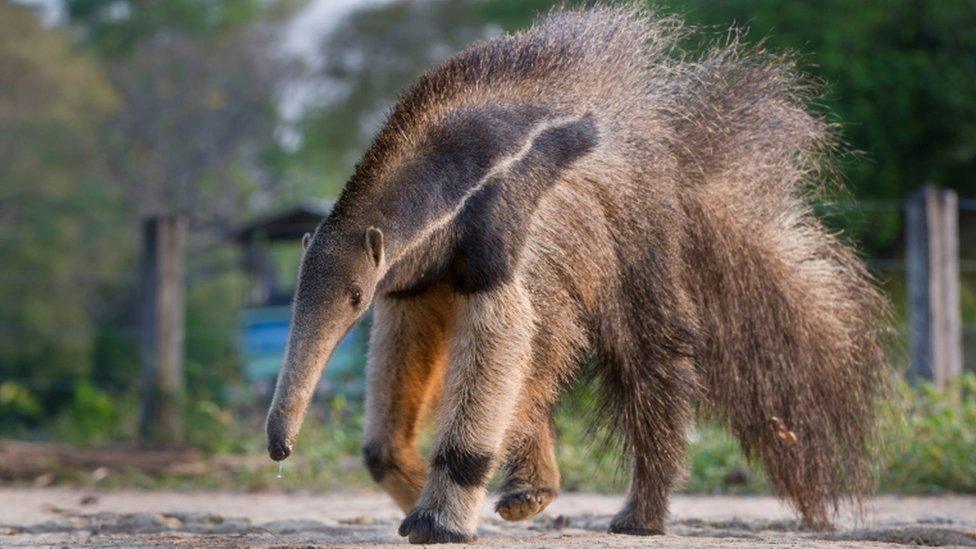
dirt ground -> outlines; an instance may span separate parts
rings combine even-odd
[[[252,546],[273,547],[294,546],[358,547],[406,544],[395,532],[402,514],[380,493],[347,493],[326,495],[147,492],[131,491],[96,492],[58,488],[0,488],[0,547],[48,546],[101,547],[153,546],[224,547]],[[835,533],[800,532],[789,510],[772,498],[677,496],[673,502],[669,535],[650,539],[603,533],[621,497],[565,493],[542,515],[531,522],[507,523],[493,516],[487,504],[477,543],[495,547],[626,547],[651,544],[666,547],[761,546],[787,544],[795,547],[832,546],[861,547],[900,544],[961,545],[976,546],[976,497],[956,496],[932,497],[879,497],[870,503],[863,521],[844,514]]]

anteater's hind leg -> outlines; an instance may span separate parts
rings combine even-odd
[[[632,476],[626,505],[614,518],[609,528],[612,533],[651,535],[663,533],[671,488],[681,475],[686,443],[686,430],[691,420],[693,400],[699,390],[693,359],[697,337],[697,327],[685,294],[665,276],[658,280],[628,280],[623,290],[628,307],[603,326],[598,354],[605,393],[605,405],[612,414],[614,426],[622,436],[629,453]]]
[[[611,522],[610,532],[637,535],[663,534],[670,493],[673,483],[681,474],[686,440],[686,429],[691,413],[690,399],[692,390],[688,381],[695,376],[688,358],[674,358],[669,361],[654,365],[634,363],[620,365],[614,385],[610,391],[618,401],[615,406],[618,424],[630,453],[632,476],[626,504]]]
[[[544,510],[558,494],[560,478],[555,452],[552,416],[562,389],[573,377],[586,343],[586,330],[579,322],[572,320],[578,316],[572,306],[572,300],[567,296],[563,299],[551,299],[538,305],[536,312],[539,319],[533,345],[533,358],[531,372],[523,387],[515,417],[506,436],[508,450],[505,462],[507,475],[495,508],[501,517],[507,520],[525,520]],[[541,291],[553,298],[553,289],[549,287]]]
[[[507,477],[501,489],[501,494],[495,508],[502,518],[512,521],[529,519],[544,510],[558,493],[560,477],[554,450],[554,439],[551,424],[546,420],[536,425],[531,432],[521,436],[511,442],[506,461]]]
[[[363,452],[366,465],[372,477],[395,501],[407,513],[418,499],[427,475],[427,465],[416,449],[416,440],[423,417],[439,395],[448,353],[449,334],[453,320],[450,302],[442,295],[434,293],[426,296],[406,299],[385,298],[376,300],[367,373],[366,421]]]

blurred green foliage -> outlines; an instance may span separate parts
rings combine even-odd
[[[945,390],[940,391],[928,384],[912,390],[905,382],[899,383],[897,395],[886,404],[885,419],[881,433],[882,453],[886,458],[880,467],[879,482],[883,489],[906,492],[927,492],[950,491],[976,493],[976,388],[976,374],[969,373],[953,381]]]
[[[220,33],[249,23],[260,17],[266,5],[257,0],[235,0],[231,2],[217,2],[210,0],[157,0],[135,1],[97,0],[67,0],[66,5],[69,18],[83,27],[91,43],[103,53],[113,56],[128,54],[135,45],[161,32],[174,32],[208,39]],[[274,6],[273,2],[266,6]]]
[[[100,445],[115,441],[131,438],[135,431],[135,417],[128,412],[137,409],[137,402],[131,397],[120,399],[96,387],[89,380],[80,380],[75,385],[69,400],[49,427],[51,439],[85,445]]]
[[[752,43],[762,42],[769,50],[794,52],[802,70],[822,83],[822,105],[839,125],[843,142],[856,154],[841,166],[854,197],[865,199],[900,199],[924,183],[954,188],[967,197],[976,193],[976,4],[968,0],[921,1],[897,0],[852,3],[841,0],[798,2],[767,0],[736,0],[716,3],[705,0],[670,0],[666,5],[693,23],[721,30],[732,24],[746,28],[745,41]],[[886,219],[855,235],[874,253],[892,253],[901,231],[899,215],[895,212]]]
[[[112,286],[108,279],[124,271],[131,241],[118,233],[122,218],[116,197],[101,185],[106,159],[99,147],[100,123],[116,108],[116,96],[94,55],[77,49],[67,35],[46,30],[24,9],[0,2],[0,129],[0,282],[0,379],[9,398],[0,399],[0,425],[6,426],[38,420],[56,412],[56,406],[46,397],[54,392],[71,393],[73,380],[91,375],[93,342],[98,323],[90,315],[95,301]]]

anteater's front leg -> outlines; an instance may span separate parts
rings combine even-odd
[[[419,428],[427,411],[438,398],[447,360],[449,337],[453,322],[453,308],[447,296],[434,292],[423,296],[399,299],[384,297],[376,301],[367,369],[366,421],[363,452],[365,463],[373,478],[406,513],[416,504],[426,479],[427,466],[415,447]]]
[[[486,493],[486,485],[498,460],[506,430],[511,420],[530,359],[534,323],[531,305],[525,292],[519,284],[510,284],[500,288],[461,297],[458,312],[458,327],[451,349],[451,358],[438,415],[437,439],[432,449],[431,465],[427,483],[417,505],[400,526],[400,533],[414,543],[463,542],[474,540],[479,515]]]

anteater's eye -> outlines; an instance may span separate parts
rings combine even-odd
[[[360,304],[362,299],[362,295],[361,290],[357,287],[353,287],[350,291],[351,297],[350,295],[352,305],[357,308]]]

